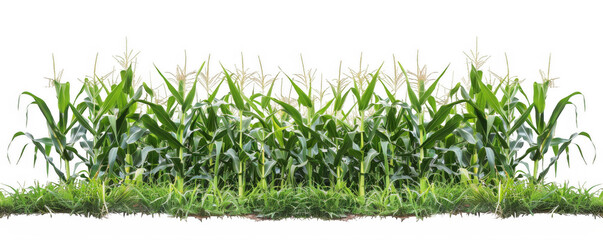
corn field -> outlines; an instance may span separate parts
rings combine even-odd
[[[565,108],[584,98],[580,92],[573,92],[556,102],[547,101],[547,92],[553,85],[553,79],[546,74],[532,85],[522,85],[520,80],[507,75],[487,82],[481,69],[484,59],[476,58],[470,64],[464,82],[455,83],[451,88],[444,88],[440,82],[447,73],[448,66],[435,75],[420,67],[412,72],[394,59],[394,71],[386,74],[384,68],[339,70],[339,76],[331,81],[316,77],[316,71],[302,65],[302,74],[265,74],[260,61],[258,71],[251,71],[243,65],[233,71],[223,67],[221,72],[209,73],[210,59],[198,65],[195,72],[178,66],[176,73],[169,74],[157,68],[154,75],[161,79],[165,92],[153,87],[133,71],[133,53],[127,51],[125,56],[117,58],[122,68],[116,79],[94,74],[82,80],[81,88],[71,89],[69,82],[62,81],[59,74],[49,79],[50,86],[56,91],[56,99],[43,99],[28,91],[21,93],[20,102],[32,101],[27,111],[39,111],[45,120],[48,136],[38,136],[22,131],[15,133],[11,140],[26,138],[27,142],[19,147],[19,159],[27,152],[33,152],[35,160],[41,156],[48,168],[58,176],[61,182],[100,181],[108,186],[143,183],[151,184],[168,183],[180,191],[191,186],[216,191],[225,188],[235,190],[240,197],[252,191],[263,191],[301,186],[351,192],[362,199],[371,189],[394,191],[435,182],[451,183],[476,182],[495,184],[500,180],[521,179],[536,183],[543,182],[547,175],[555,171],[561,157],[569,156],[570,147],[577,149],[582,157],[582,147],[573,141],[580,136],[591,142],[588,132],[577,132],[567,136],[555,136],[557,124]],[[48,101],[56,101],[56,109],[49,108]]]

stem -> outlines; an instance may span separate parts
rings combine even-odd
[[[210,151],[208,151],[210,154],[211,155],[213,148],[213,144],[209,144],[208,146],[208,150]],[[213,158],[210,157],[209,162],[209,166],[211,166],[213,162]]]
[[[104,211],[108,213],[108,209],[106,201],[106,194],[105,181],[102,182],[102,186],[101,190],[102,192],[101,196],[103,204],[104,210]]]
[[[337,178],[336,189],[340,190],[340,188],[341,190],[343,186],[342,178],[341,173],[342,175],[342,170],[340,165],[338,165],[336,170],[337,172]]]
[[[183,157],[183,149],[181,146],[179,149],[179,157],[183,166],[184,166],[185,161]],[[183,144],[183,130],[185,129],[180,129],[178,133],[178,139],[181,144]],[[183,126],[184,118],[184,113],[181,113],[180,123],[182,127]]]
[[[216,160],[214,167],[214,178],[213,180],[214,190],[216,190],[217,192],[218,188],[218,169],[219,171],[218,166],[219,168],[218,160]]]
[[[183,172],[179,171],[176,177],[175,183],[178,191],[183,192]],[[183,157],[183,146],[179,148],[178,156],[181,161],[182,166],[184,169],[185,165],[185,161]],[[178,130],[178,140],[182,145],[183,141],[183,127]],[[180,111],[180,126],[184,126],[184,112]]]
[[[132,178],[133,177],[129,175],[131,168],[131,167],[133,163],[132,156],[129,152],[126,154],[125,163],[130,166],[126,166],[125,168],[126,178],[126,181],[130,181]]]
[[[385,159],[385,169],[386,173],[385,186],[387,190],[389,190],[391,189],[390,176],[390,164],[393,163],[394,149],[393,145],[389,144],[391,153],[392,153],[392,157],[389,160]],[[387,151],[387,149],[383,150],[386,151]]]
[[[361,118],[360,125],[360,147],[361,153],[360,170],[359,191],[359,195],[362,199],[363,198],[365,194],[365,188],[364,184],[365,180],[364,157],[364,139],[363,135],[364,129],[364,111],[360,111]]]
[[[308,186],[310,186],[310,188],[313,184],[312,178],[313,172],[313,168],[311,163],[309,159],[308,158],[308,162],[306,165],[308,173]],[[308,123],[308,127],[311,126],[311,119],[313,116],[313,107],[308,109],[308,114],[307,118]],[[308,133],[308,139],[310,139],[310,133]]]
[[[218,189],[218,181],[219,163],[219,156],[217,156],[215,161],[214,164],[214,169],[213,173],[214,173],[213,179],[213,183],[214,189],[216,192]],[[210,147],[210,155],[212,150],[213,150],[213,145],[211,145],[212,147]],[[220,151],[222,149],[216,149],[216,152]]]
[[[238,183],[238,190],[239,196],[243,196],[244,194],[244,183],[243,178],[244,166],[242,158],[239,162]],[[243,135],[243,117],[242,110],[239,110],[239,130],[240,128],[239,137],[239,151],[243,151],[243,145],[242,141]]]
[[[423,143],[425,139],[424,138],[424,130],[421,128],[424,128],[424,114],[422,105],[418,105],[419,113],[419,143],[420,147]],[[419,173],[422,178],[423,174],[423,173],[421,169],[421,165],[424,158],[424,150],[422,146],[419,150],[419,159],[418,163]],[[425,92],[425,90],[424,81],[418,81],[418,87],[417,85],[418,92],[418,96],[422,96]],[[418,60],[418,51],[417,54],[417,69],[419,69],[418,66],[419,61]]]
[[[264,144],[262,141],[261,159],[261,168],[260,166],[261,174],[261,185],[265,192],[266,190],[267,192],[267,185],[265,177],[265,155]]]
[[[471,163],[472,165],[476,165],[478,160],[477,151],[477,149],[474,149],[474,152],[472,156]],[[476,179],[478,175],[477,176],[478,171],[478,167],[474,167],[473,172],[474,172]]]
[[[70,168],[69,161],[65,159],[64,161],[66,170],[66,178],[68,182],[70,178],[70,171],[71,173]]]
[[[336,168],[337,174],[337,180],[336,187],[339,191],[340,190],[343,188],[343,184],[342,173],[341,161],[340,161]],[[338,140],[335,136],[335,143],[338,147]],[[339,111],[336,111],[335,114],[336,119],[338,116]]]
[[[533,173],[534,183],[536,183],[538,175],[538,167],[539,161],[538,159],[534,161],[534,171]]]
[[[419,113],[419,144],[420,146],[423,144],[424,140],[424,132],[422,128],[420,127],[424,126],[424,117],[422,109],[422,107]],[[424,151],[423,147],[420,147],[419,151],[419,158],[418,165],[419,173],[422,177],[423,173],[421,170],[422,160],[423,162],[424,156]]]

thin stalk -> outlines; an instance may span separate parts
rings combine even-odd
[[[422,128],[423,125],[424,127],[424,114],[421,107],[421,109],[419,113],[419,146],[421,146],[423,143],[425,139],[424,138],[424,132]],[[419,162],[418,160],[419,167],[419,169],[421,165],[424,158],[424,151],[423,147],[420,147],[419,151]],[[422,171],[421,174],[422,176]]]
[[[310,186],[310,188],[313,184],[312,178],[313,172],[313,167],[309,159],[306,165],[307,166],[308,174],[308,186]],[[311,125],[311,121],[313,109],[313,107],[308,109],[308,120],[307,118],[308,123],[308,127],[312,126]],[[309,132],[308,135],[308,139],[311,137]]]
[[[425,139],[425,133],[423,128],[425,127],[424,122],[424,115],[423,106],[419,104],[418,108],[419,112],[418,111],[419,123],[419,146],[421,146],[423,143]],[[419,80],[419,77],[417,77],[417,84],[418,96],[422,96],[425,92],[425,83],[426,79],[424,80]],[[424,158],[424,148],[420,147],[419,152],[418,168],[421,170],[421,166]],[[417,54],[417,75],[420,71],[419,68],[418,53]],[[421,171],[418,173],[422,176],[423,176],[423,172]]]
[[[476,165],[478,162],[478,158],[477,149],[474,149],[474,153],[472,155],[471,161],[471,165]],[[474,167],[473,171],[476,177],[477,177],[478,169],[478,167]]]
[[[179,172],[176,177],[176,179],[175,183],[178,191],[181,193],[183,192],[183,184],[184,180],[181,172]],[[183,147],[180,147],[178,152],[178,156],[181,161],[181,163],[184,169],[185,164],[184,155],[184,151]],[[183,128],[182,128],[178,130],[178,141],[183,144]],[[180,114],[180,123],[182,127],[184,123],[184,114],[182,111]]]
[[[538,168],[539,160],[537,159],[535,160],[534,161],[534,171],[533,173],[534,181],[535,183],[538,177],[537,175],[538,171]]]
[[[130,174],[129,175],[131,169],[130,169],[133,163],[132,156],[129,152],[126,154],[125,163],[128,165],[125,168],[126,177],[126,181],[130,181],[132,177]]]
[[[66,159],[64,159],[65,166],[66,170],[66,178],[69,182],[70,176],[70,165],[68,160]]]
[[[364,135],[363,137],[364,129],[364,111],[360,111],[360,140],[360,147],[361,155],[360,164],[359,193],[359,197],[364,198],[365,192],[365,179],[364,158]]]
[[[214,171],[214,176],[213,180],[214,190],[218,190],[218,180],[219,164],[219,160],[217,157],[216,160],[214,164],[214,168],[213,173]],[[218,148],[217,151],[219,151]],[[210,151],[211,153],[211,150]]]
[[[211,144],[209,144],[208,147],[208,151],[211,155],[213,149],[213,145]],[[213,157],[209,157],[211,158],[207,161],[209,161],[209,165],[210,167],[213,163]]]
[[[342,177],[343,171],[341,165],[341,160],[338,165],[336,167],[337,181],[336,185],[336,189],[340,190],[343,189],[343,175]],[[338,119],[339,111],[336,111],[335,114],[335,119]],[[337,137],[335,137],[335,144],[338,145],[339,145],[339,143]]]
[[[238,190],[239,196],[243,196],[244,194],[244,181],[243,177],[245,164],[244,165],[243,160],[242,158],[239,162],[238,183]],[[243,141],[242,143],[243,136],[243,114],[242,110],[239,110],[239,130],[240,128],[239,135],[239,151],[243,151]]]
[[[264,144],[262,141],[261,148],[262,146],[261,153],[261,164],[260,168],[261,176],[261,182],[260,184],[264,191],[267,191],[267,185],[265,177],[265,153]]]
[[[391,190],[390,176],[390,164],[393,164],[394,148],[392,144],[388,144],[389,147],[392,155],[390,156],[392,156],[389,160],[388,162],[388,159],[385,159],[385,165],[384,163],[385,169],[385,173],[386,171],[385,178],[385,189],[387,190]],[[387,149],[385,149],[382,151],[387,151]]]

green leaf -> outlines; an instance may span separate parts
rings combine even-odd
[[[43,146],[48,144],[43,142],[39,139],[35,139],[30,133],[22,132],[18,132],[12,137],[14,138],[10,141],[12,142],[16,137],[21,136],[25,136],[30,139],[35,146],[36,151],[38,151],[43,154],[44,157],[46,161],[54,170],[57,175],[61,180],[65,182],[67,180],[64,173],[58,168],[56,166],[54,163],[53,159],[49,154],[49,152],[45,152],[45,149],[48,149]],[[34,153],[34,163],[35,165],[35,160],[37,155],[38,154]]]
[[[481,92],[480,92],[485,98],[490,107],[492,107],[495,111],[497,113],[507,122],[505,115],[505,113],[502,109],[501,105],[496,97],[484,83],[480,81],[479,83],[481,88]]]
[[[346,134],[343,138],[343,144],[337,150],[337,152],[334,160],[334,164],[335,166],[339,166],[342,159],[344,155],[348,153],[348,151],[352,148],[353,144],[353,140],[355,135],[354,131]]]
[[[36,104],[40,110],[44,117],[47,123],[49,128],[54,132],[59,132],[54,120],[53,116],[44,100],[31,93],[27,91],[22,93],[22,95],[27,95],[33,98],[34,100],[34,104]]]
[[[518,128],[522,126],[524,122],[528,119],[534,106],[534,104],[531,104],[522,114],[515,122],[512,127],[508,130],[507,134],[510,135],[515,132]]]
[[[157,124],[152,118],[145,114],[145,115],[142,116],[140,120],[142,121],[144,126],[150,130],[150,132],[157,136],[159,139],[167,141],[168,144],[172,147],[177,148],[184,147],[176,138],[166,131],[160,128]]]
[[[282,106],[284,111],[293,118],[297,125],[302,126],[304,125],[302,117],[299,111],[294,107],[277,99],[272,98],[273,101]]]
[[[314,117],[316,118],[323,115],[328,109],[335,99],[332,99],[326,103],[322,108],[317,111],[315,116]]]
[[[149,96],[154,97],[154,94],[152,89],[144,82],[143,83],[143,87],[145,91]]]
[[[476,94],[480,92],[481,88],[480,87],[480,83],[482,82],[482,78],[483,72],[476,69],[475,70],[475,66],[472,65],[472,67],[470,73],[471,88],[472,92]]]
[[[334,112],[337,112],[342,110],[343,104],[344,104],[347,97],[351,89],[348,89],[342,96],[341,93],[337,93],[337,95],[335,98]],[[333,91],[335,91],[334,89]]]
[[[422,107],[422,104],[420,104],[418,99],[415,93],[411,87],[410,82],[409,80],[406,72],[400,63],[398,61],[398,64],[404,75],[407,86],[407,90],[408,96],[411,102],[412,107],[418,112],[420,112]]]
[[[131,89],[132,89],[133,79],[133,75],[132,66],[130,65],[127,70],[122,70],[120,73],[121,78],[123,86],[123,93],[128,94],[129,94]]]
[[[58,83],[59,92],[58,93],[58,103],[59,111],[62,113],[66,111],[70,103],[70,85],[67,81],[67,83]]]
[[[112,170],[117,159],[118,151],[119,150],[117,147],[113,147],[109,152],[108,157],[108,171],[111,175],[112,171]]]
[[[118,133],[117,135],[118,128],[117,130],[117,123],[116,125],[117,118],[115,116],[111,115],[107,115],[106,118],[109,123],[110,126],[112,131],[113,131],[113,134],[117,137]]]
[[[469,127],[465,128],[460,128],[455,130],[455,132],[459,134],[462,138],[470,144],[476,144],[477,142],[477,141],[473,135],[473,129],[472,129]],[[467,131],[468,128],[469,130],[470,128],[471,132]]]
[[[97,135],[97,133],[94,129],[89,123],[87,119],[85,119],[77,109],[70,103],[69,105],[76,120],[85,128],[91,133],[94,135]]]
[[[545,100],[546,96],[544,92],[544,86],[541,84],[535,82],[533,86],[534,93],[533,96],[534,104],[538,113],[543,113],[545,108]]]
[[[461,103],[466,102],[465,100],[461,100],[445,105],[441,106],[433,117],[432,119],[427,125],[425,129],[426,132],[431,132],[435,127],[440,126],[441,123],[449,116],[452,109],[455,105]]]
[[[183,98],[178,91],[161,72],[157,67],[158,66],[154,66],[157,71],[160,75],[164,81],[165,84],[172,95],[180,105],[183,105],[183,101],[184,102]]]
[[[593,146],[595,154],[594,153],[593,162],[594,162],[596,158],[596,148],[589,134],[585,132],[579,132],[571,135],[570,138],[564,140],[558,150],[552,158],[549,164],[540,174],[538,178],[539,181],[542,181],[548,172],[551,166],[555,166],[557,162],[559,157],[565,152],[566,152],[570,144],[571,144],[575,137],[581,136],[585,137],[590,141]],[[580,149],[579,145],[576,144],[577,148]]]
[[[146,132],[146,130],[142,128],[134,127],[132,127],[129,135],[126,141],[126,144],[132,144],[138,141]]]
[[[380,82],[381,82],[388,97],[388,98],[392,104],[396,102],[395,96],[388,90],[388,88],[383,81],[380,80]]]
[[[310,108],[313,106],[312,101],[308,95],[293,81],[290,77],[285,74],[289,80],[297,94],[298,94],[298,102],[304,106]]]
[[[266,160],[266,162],[264,164],[264,177],[266,177],[270,174],[272,169],[276,164],[277,162],[273,160]]]
[[[563,111],[566,105],[571,104],[570,101],[571,98],[577,95],[582,95],[583,97],[583,94],[579,92],[575,92],[560,100],[557,104],[550,116],[548,122],[546,129],[548,129],[545,131],[552,131],[557,122],[559,117]]]
[[[360,111],[366,110],[368,108],[373,95],[376,84],[378,80],[378,78],[379,72],[382,66],[382,64],[373,75],[372,78],[364,92],[359,100],[358,106]]]
[[[192,105],[192,103],[194,99],[196,91],[196,80],[193,84],[193,86],[187,95],[183,105],[182,106],[183,112],[184,112],[189,109]]]
[[[432,148],[436,141],[441,140],[442,140],[456,129],[457,129],[459,125],[463,118],[459,115],[455,115],[452,119],[448,120],[444,126],[435,132],[427,138],[419,148]]]
[[[437,86],[438,83],[442,76],[443,76],[450,65],[450,63],[443,71],[439,76],[424,93],[420,96],[419,103],[421,105],[423,105],[431,95]]]
[[[261,103],[261,107],[264,109],[266,109],[268,106],[270,102],[270,100],[272,93],[274,85],[276,81],[272,81],[271,85],[268,91],[265,96],[262,96]],[[278,73],[275,78],[275,80],[278,76]]]
[[[243,111],[245,108],[244,101],[242,97],[240,89],[239,89],[233,81],[230,75],[224,67],[222,66],[223,71],[225,75],[229,87],[230,93],[232,97],[235,104],[235,106],[238,110]]]
[[[497,169],[496,164],[496,160],[495,162],[496,157],[494,151],[489,147],[485,147],[486,158],[488,162],[492,172],[495,173],[496,173]]]
[[[97,114],[93,122],[96,124],[102,117],[105,113],[112,109],[116,107],[116,104],[119,97],[121,97],[122,91],[122,84],[119,84],[118,86],[109,93],[105,100],[102,104],[100,110],[95,114]]]
[[[216,88],[209,97],[208,96],[207,102],[211,104],[215,98],[219,90],[221,85],[224,81],[224,79],[222,79],[218,85],[217,84]]]
[[[379,152],[374,149],[371,148],[366,155],[364,159],[364,164],[365,172],[368,172],[369,168],[370,170],[370,165],[372,161],[375,157],[379,155]]]
[[[162,106],[146,101],[142,100],[141,100],[138,101],[141,102],[147,105],[152,109],[153,113],[157,118],[163,125],[167,129],[172,132],[177,132],[178,130],[178,126],[172,121],[170,116]]]
[[[237,173],[240,171],[239,166],[240,160],[238,155],[236,151],[232,148],[229,148],[224,154],[232,159],[233,167],[234,171]]]
[[[193,83],[193,86],[187,95],[182,106],[183,113],[184,112],[185,112],[190,108],[192,107],[192,103],[194,99],[196,92],[196,85],[198,78],[198,77],[202,70],[205,64],[205,62],[203,62],[198,70]]]

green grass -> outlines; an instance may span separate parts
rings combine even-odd
[[[79,182],[70,184],[51,184],[44,186],[34,186],[24,189],[14,189],[0,196],[0,216],[19,214],[67,213],[101,217],[109,213],[142,214],[167,214],[179,217],[234,216],[242,216],[263,219],[279,219],[291,217],[303,218],[344,219],[357,216],[427,217],[434,214],[466,214],[494,213],[501,217],[507,217],[538,213],[581,214],[603,215],[603,200],[598,191],[555,184],[533,184],[526,182],[508,182],[497,187],[485,186],[481,184],[453,185],[432,184],[425,189],[411,188],[398,192],[385,191],[374,189],[366,192],[364,201],[348,190],[338,191],[309,187],[287,188],[265,192],[259,189],[251,191],[243,197],[238,197],[237,189],[205,189],[185,188],[184,193],[179,193],[171,186],[163,185],[130,185],[126,184],[103,190],[102,183]]]
[[[371,71],[360,61],[359,68],[340,73],[335,80],[316,79],[316,70],[306,68],[302,58],[301,73],[289,75],[283,71],[270,75],[265,73],[259,57],[259,71],[247,69],[242,56],[241,65],[232,72],[222,65],[217,73],[210,73],[210,60],[200,63],[197,71],[188,72],[186,54],[184,67],[177,66],[175,74],[164,73],[155,65],[155,69],[164,89],[163,93],[140,78],[131,65],[138,55],[126,48],[125,55],[116,58],[123,69],[114,80],[94,72],[77,85],[62,81],[60,72],[49,79],[57,99],[43,99],[25,90],[19,102],[29,100],[26,117],[32,116],[29,111],[39,110],[47,128],[47,136],[41,137],[25,131],[15,133],[10,142],[25,137],[18,159],[33,149],[33,162],[44,162],[61,181],[55,184],[18,191],[3,200],[4,213],[66,212],[99,215],[109,212],[171,213],[177,216],[194,215],[255,215],[268,218],[280,218],[289,216],[334,218],[356,215],[425,216],[436,213],[469,212],[495,212],[503,216],[535,212],[598,213],[598,199],[581,189],[544,184],[548,173],[555,172],[562,156],[570,162],[569,147],[586,163],[582,145],[573,140],[580,137],[592,142],[590,134],[581,131],[562,137],[555,135],[557,124],[567,106],[575,106],[582,93],[574,92],[555,102],[546,97],[554,85],[549,69],[540,79],[526,86],[508,73],[487,79],[481,69],[487,58],[471,53],[465,82],[453,83],[450,89],[440,86],[449,66],[436,75],[418,66],[412,73],[394,59],[393,74],[386,71],[383,64]]]

